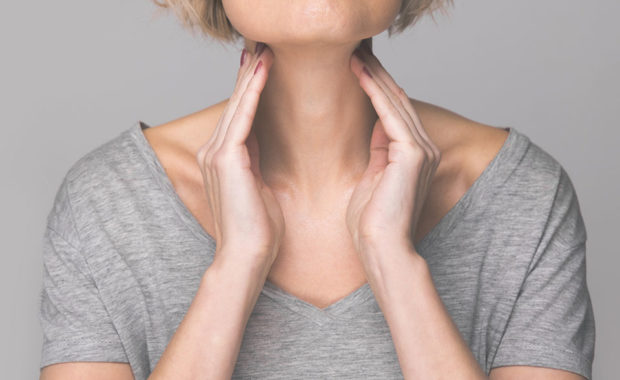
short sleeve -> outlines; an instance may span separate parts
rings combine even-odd
[[[586,244],[587,236],[576,193],[567,173],[562,169],[556,192],[539,246],[532,259],[490,368],[502,366],[521,365],[546,367],[565,370],[579,374],[586,378],[591,379],[595,339],[595,324],[592,306],[586,280]]]
[[[126,355],[117,332],[99,295],[97,287],[90,274],[86,260],[80,251],[78,238],[67,190],[68,183],[66,178],[57,193],[52,210],[48,216],[46,229],[42,241],[43,276],[39,307],[39,319],[43,334],[40,368],[55,363],[63,362],[86,361],[128,362]]]

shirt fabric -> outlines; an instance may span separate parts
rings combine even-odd
[[[44,334],[40,367],[54,363],[76,361],[129,362],[136,380],[146,379],[158,361],[192,301],[204,272],[213,260],[216,244],[182,202],[142,130],[150,126],[139,120],[129,128],[79,158],[67,171],[50,210],[43,239],[43,283],[40,295],[40,321]],[[498,153],[464,195],[415,248],[428,264],[435,286],[449,314],[486,375],[493,367],[512,365],[543,366],[571,371],[591,379],[595,334],[593,310],[586,281],[586,231],[574,187],[562,165],[514,127],[507,127],[508,137]],[[232,378],[303,379],[333,378],[403,379],[399,363],[387,324],[368,283],[323,310],[280,289],[267,279],[247,324]]]

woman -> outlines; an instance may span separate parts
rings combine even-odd
[[[40,319],[45,333],[41,363],[41,379],[338,378],[523,378],[570,379],[591,378],[595,323],[585,277],[585,228],[572,182],[558,162],[513,127],[503,128],[481,124],[439,107],[408,97],[372,53],[371,37],[387,29],[401,31],[439,2],[384,0],[261,2],[249,7],[244,0],[167,1],[191,24],[224,41],[241,35],[244,42],[235,89],[230,99],[155,128],[140,122],[78,160],[67,173],[50,212],[44,243],[45,267]]]

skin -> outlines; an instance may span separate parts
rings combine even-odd
[[[362,40],[384,31],[395,19],[402,1],[344,0],[266,1],[249,8],[243,0],[222,0],[231,23],[243,34],[245,48],[252,53],[258,40],[269,45],[262,57],[247,53],[235,89],[255,86],[261,99],[238,95],[179,119],[149,129],[144,133],[184,203],[209,234],[218,238],[217,271],[209,278],[214,288],[221,271],[251,257],[258,278],[266,278],[288,292],[322,309],[369,281],[392,332],[405,378],[458,377],[485,378],[441,303],[424,262],[415,250],[413,242],[419,242],[463,195],[501,148],[508,133],[501,128],[476,122],[440,107],[407,96],[374,56],[370,43],[358,58],[354,53]],[[40,379],[93,379],[102,378],[133,379],[127,363],[62,363],[45,367]],[[509,366],[492,369],[489,379],[582,379],[577,375],[563,370],[524,366]],[[188,315],[207,326],[207,320],[194,310],[217,304],[215,295],[198,296]],[[191,338],[189,317],[185,318],[169,346],[179,347]],[[234,110],[245,109],[252,117],[252,125],[234,121]],[[399,294],[417,294],[416,301],[403,302]],[[250,76],[261,59],[264,63],[256,76]],[[218,167],[225,168],[227,177],[218,176]],[[242,224],[250,213],[253,223]],[[253,252],[247,247],[263,247]],[[364,74],[364,65],[372,76]],[[247,155],[243,149],[247,137]]]

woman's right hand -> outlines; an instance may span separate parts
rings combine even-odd
[[[214,220],[217,248],[214,261],[232,262],[235,267],[246,265],[268,270],[276,257],[284,230],[284,218],[278,202],[270,188],[264,183],[259,166],[259,152],[257,139],[252,127],[260,95],[265,85],[274,56],[269,47],[265,46],[262,51],[254,54],[247,51],[238,72],[235,88],[209,140],[198,151],[196,155],[203,177],[209,205]]]

